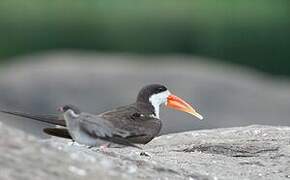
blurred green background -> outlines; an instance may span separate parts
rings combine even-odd
[[[122,52],[148,54],[186,54],[209,57],[228,62],[245,65],[270,73],[290,76],[290,0],[242,0],[238,1],[232,0],[169,0],[165,1],[141,0],[124,0],[120,1],[106,0],[1,0],[0,5],[0,60],[3,62],[11,57],[41,51],[55,49],[79,49],[106,52]]]

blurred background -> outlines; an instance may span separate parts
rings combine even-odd
[[[34,0],[0,0],[0,108],[36,113],[56,113],[55,109],[60,105],[70,103],[78,105],[82,110],[94,113],[98,113],[115,107],[133,102],[140,88],[146,84],[155,83],[165,84],[174,93],[188,100],[206,117],[205,121],[199,121],[185,114],[169,110],[163,110],[161,115],[164,124],[162,133],[178,132],[187,130],[250,125],[255,124],[282,125],[290,125],[289,115],[290,99],[290,2],[286,0],[253,0],[233,1],[229,0],[217,1],[203,0],[183,1],[171,0],[163,1],[141,0],[125,0],[121,1],[105,0],[72,1],[64,0],[54,1]],[[48,125],[0,114],[1,121],[37,135],[41,135],[41,127]]]

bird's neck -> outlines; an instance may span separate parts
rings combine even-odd
[[[80,115],[75,113],[75,112],[71,110],[67,110],[64,114],[64,118],[66,122],[67,126],[70,126],[76,123],[78,122],[74,120],[77,119]]]
[[[159,119],[160,119],[159,113],[160,111],[160,104],[152,102],[151,104],[154,108],[154,114],[153,112],[152,117]]]
[[[151,102],[147,101],[149,102],[143,102],[137,101],[136,105],[137,105],[138,110],[143,114],[146,115],[159,119],[159,104],[158,107],[155,103],[154,106]]]

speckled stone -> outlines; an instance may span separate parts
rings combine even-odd
[[[254,126],[196,131],[192,131],[181,133],[161,136],[155,139],[147,145],[142,146],[142,150],[129,147],[121,148],[110,148],[103,150],[96,148],[88,148],[84,146],[72,143],[68,140],[57,138],[53,138],[44,140],[33,137],[20,131],[1,124],[0,129],[0,180],[57,179],[83,179],[87,180],[104,179],[184,179],[191,180],[195,179],[199,180],[214,179],[249,179],[253,180],[257,179],[289,179],[290,175],[290,127]]]

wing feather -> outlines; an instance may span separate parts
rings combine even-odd
[[[79,124],[82,131],[86,133],[92,137],[97,138],[108,141],[113,143],[139,148],[141,148],[133,144],[127,139],[126,138],[130,136],[130,132],[123,130],[115,128],[110,122],[98,116],[87,114],[83,115],[81,115],[80,119],[80,124]]]
[[[4,110],[0,110],[0,112],[7,114],[13,115],[15,116],[22,117],[35,120],[38,121],[56,125],[63,126],[65,127],[66,125],[65,120],[57,115],[38,115],[29,113],[14,111]]]

